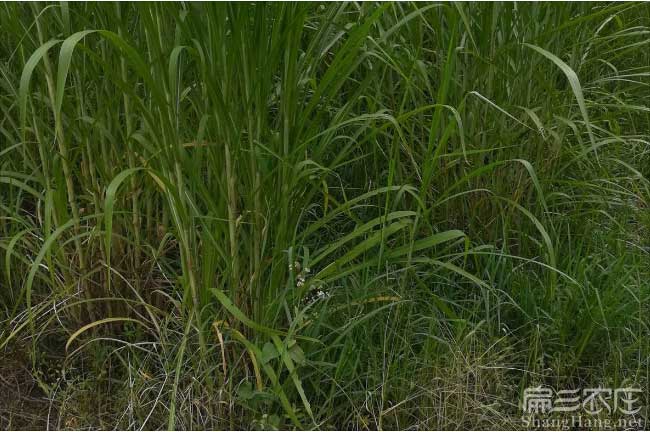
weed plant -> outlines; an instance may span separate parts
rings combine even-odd
[[[10,428],[193,429],[271,428],[404,429],[520,428],[522,389],[543,384],[555,388],[638,386],[648,402],[650,253],[650,5],[646,3],[165,3],[64,3],[0,4],[0,356],[7,378],[12,367],[26,369],[50,407],[33,418],[0,398],[0,425]]]

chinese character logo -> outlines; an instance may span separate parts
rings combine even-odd
[[[632,395],[636,393],[641,393],[641,390],[637,388],[619,388],[614,390],[615,409],[617,409],[622,413],[626,415],[633,415],[637,413],[641,410],[640,406],[635,407],[635,403],[639,400]]]
[[[574,390],[559,390],[556,395],[557,396],[553,403],[553,407],[551,412],[573,412],[580,408],[580,389],[576,389]]]
[[[540,387],[529,388],[525,389],[524,394],[523,411],[532,414],[547,413],[552,410],[552,399],[553,393],[550,388],[539,386]]]
[[[575,412],[581,408],[586,414],[596,415],[600,413],[611,414],[616,411],[626,415],[633,415],[639,412],[641,407],[635,404],[640,400],[634,396],[642,391],[637,388],[618,388],[614,389],[601,387],[581,389],[561,390],[555,392],[550,387],[541,386],[525,388],[522,408],[525,413],[534,414],[543,414],[561,412]]]
[[[604,408],[608,414],[612,411],[611,407],[608,401],[611,399],[612,390],[608,388],[603,388],[600,387],[596,388],[588,388],[584,389],[583,394],[584,398],[582,404],[585,412],[594,415],[600,413]]]

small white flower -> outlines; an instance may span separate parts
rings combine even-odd
[[[325,299],[330,297],[330,293],[322,290],[323,289],[319,289],[316,294],[318,299]]]

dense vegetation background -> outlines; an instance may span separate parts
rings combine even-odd
[[[0,426],[10,427],[157,429],[162,428],[521,428],[519,405],[524,387],[541,384],[562,388],[635,385],[647,392],[649,367],[650,225],[648,177],[650,173],[650,5],[646,3],[508,3],[150,4],[74,3],[29,4],[0,4],[0,372]]]

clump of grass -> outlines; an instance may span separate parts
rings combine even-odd
[[[644,4],[342,4],[5,4],[0,8],[0,218],[1,350],[23,345],[32,375],[55,409],[48,425],[59,428],[352,428],[356,429],[457,428],[517,428],[522,388],[541,383],[554,386],[648,384],[648,175],[650,59],[647,48],[650,9]],[[43,373],[53,363],[58,374]]]

